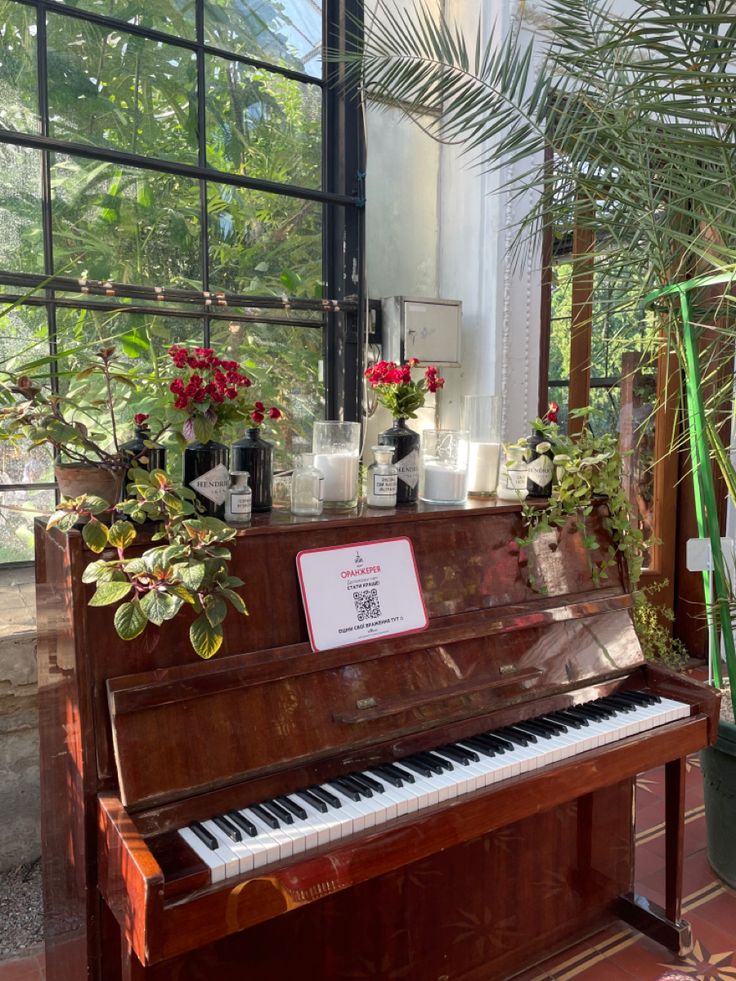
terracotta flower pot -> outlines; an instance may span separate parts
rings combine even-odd
[[[66,498],[74,498],[84,494],[94,495],[102,498],[112,504],[119,500],[120,494],[125,473],[125,469],[110,469],[90,464],[63,463],[55,465],[55,475],[61,495]]]

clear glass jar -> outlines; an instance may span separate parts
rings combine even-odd
[[[313,432],[314,465],[321,473],[324,479],[323,488],[324,509],[341,510],[348,510],[356,507],[357,499],[360,444],[360,424],[355,422],[330,421],[315,421]]]
[[[501,401],[498,396],[486,395],[473,395],[464,397],[463,408],[463,429],[468,429],[470,438],[469,453],[468,495],[482,497],[495,495],[498,483],[499,463],[501,455]]]
[[[526,447],[517,445],[504,447],[504,456],[500,468],[497,497],[502,500],[515,501],[524,501],[527,496],[527,470]]]
[[[250,523],[252,510],[252,493],[249,483],[250,475],[248,471],[230,471],[230,485],[225,510],[225,521],[230,524],[239,525]]]
[[[294,515],[311,516],[321,515],[323,509],[323,487],[324,481],[321,471],[314,466],[314,455],[310,453],[303,453],[299,467],[293,471],[291,478],[290,510]]]
[[[367,469],[367,486],[366,503],[369,507],[382,508],[391,508],[396,506],[397,500],[398,478],[398,468],[393,463],[394,447],[385,445],[378,445],[371,447],[374,454],[374,461]]]
[[[467,430],[425,430],[422,435],[420,481],[419,498],[429,503],[446,504],[461,504],[466,501],[467,493],[469,443]]]

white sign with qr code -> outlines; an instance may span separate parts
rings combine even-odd
[[[390,636],[396,636],[426,629],[428,620],[411,541],[405,537],[371,542],[362,542],[341,546],[301,551],[297,556],[297,567],[312,651],[321,651]]]

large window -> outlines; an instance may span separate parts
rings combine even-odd
[[[356,418],[362,282],[360,152],[357,101],[343,83],[340,66],[323,59],[323,49],[347,44],[357,25],[343,0],[0,0],[0,288],[6,301],[22,296],[25,300],[0,322],[0,363],[37,352],[59,353],[56,384],[62,386],[75,364],[63,352],[112,338],[125,357],[148,367],[173,342],[209,343],[248,364],[266,398],[287,408],[287,424],[276,433],[277,465],[289,466],[293,450],[303,445],[313,418],[325,414]],[[30,507],[44,512],[53,501],[52,460],[43,447],[33,452],[1,443],[0,462],[0,563],[32,558]]]

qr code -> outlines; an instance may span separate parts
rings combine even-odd
[[[354,592],[353,597],[357,614],[357,618],[359,622],[372,619],[378,619],[381,615],[381,609],[378,597],[378,592],[375,588],[370,590]]]

